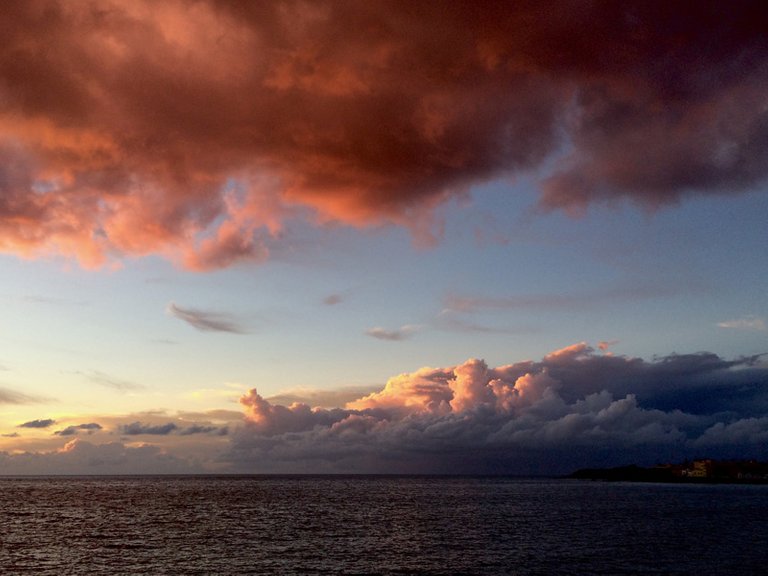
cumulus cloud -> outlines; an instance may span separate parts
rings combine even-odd
[[[70,436],[75,435],[84,430],[88,434],[92,434],[97,431],[102,430],[102,426],[97,423],[84,423],[86,424],[72,425],[67,427],[59,431],[54,432],[54,435],[63,436]]]
[[[57,422],[52,419],[37,419],[20,424],[18,427],[25,428],[45,428],[49,427]]]
[[[25,256],[59,252],[92,267],[125,255],[162,254],[196,271],[266,259],[287,218],[297,216],[356,225],[403,224],[425,239],[435,234],[434,207],[478,183],[539,167],[556,156],[553,171],[541,180],[541,208],[579,212],[591,203],[627,198],[653,208],[693,194],[735,194],[763,180],[768,173],[768,121],[764,107],[768,73],[768,41],[763,29],[767,9],[762,1],[700,2],[693,11],[688,3],[600,2],[552,7],[536,3],[486,3],[480,11],[474,2],[407,4],[383,2],[256,3],[172,0],[159,9],[150,1],[89,3],[46,0],[12,3],[0,16],[0,193],[0,250]]]
[[[720,322],[717,325],[722,328],[740,330],[753,330],[762,331],[766,330],[766,323],[763,318],[752,316]]]
[[[184,308],[179,306],[174,303],[170,303],[167,308],[167,312],[171,315],[182,320],[197,329],[201,331],[224,332],[236,334],[241,334],[246,333],[245,328],[235,321],[230,315],[218,312],[205,311],[192,308]]]
[[[327,409],[298,402],[288,405],[273,404],[253,390],[240,399],[246,411],[246,424],[233,429],[231,450],[227,457],[236,469],[258,471],[439,472],[566,473],[570,467],[605,463],[622,464],[633,458],[643,463],[700,455],[704,448],[710,456],[767,457],[768,370],[758,357],[725,360],[711,353],[673,355],[647,360],[599,352],[582,342],[554,351],[539,361],[524,361],[492,368],[477,358],[448,368],[426,368],[392,377],[383,388],[349,402],[342,408]]]
[[[380,327],[374,327],[366,330],[365,334],[376,339],[392,341],[401,341],[409,338],[418,330],[418,326],[410,325],[404,325],[398,329],[390,330]]]

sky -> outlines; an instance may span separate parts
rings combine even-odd
[[[0,474],[281,473],[428,473],[557,474],[588,466],[658,463],[700,457],[768,459],[768,7],[763,2],[699,3],[695,12],[685,2],[429,3],[388,2],[78,1],[33,0],[4,6],[0,27]]]

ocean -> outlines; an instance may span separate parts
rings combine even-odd
[[[301,476],[189,477],[57,477],[0,479],[0,574],[71,575],[400,575],[717,574],[766,574],[768,570],[768,486],[606,483],[574,480],[461,477]]]

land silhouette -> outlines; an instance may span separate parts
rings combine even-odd
[[[642,467],[634,464],[609,468],[588,468],[580,469],[567,476],[569,478],[608,481],[695,483],[768,483],[768,462],[761,462],[754,460],[730,460],[696,459],[677,464],[661,464],[651,467]]]

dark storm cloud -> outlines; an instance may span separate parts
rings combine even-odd
[[[230,459],[238,470],[268,471],[561,473],[570,467],[638,461],[646,464],[701,455],[768,458],[768,367],[757,357],[726,360],[710,353],[671,355],[650,360],[600,353],[582,343],[553,352],[538,362],[525,361],[490,369],[482,360],[470,360],[457,366],[439,369],[429,368],[391,378],[383,389],[348,403],[345,408],[325,409],[297,403],[289,407],[270,403],[253,390],[240,400],[246,410],[247,423],[233,431]]]
[[[627,199],[652,207],[675,202],[690,194],[736,194],[768,176],[768,16],[768,8],[763,1],[710,2],[478,2],[416,3],[372,1],[247,3],[230,1],[90,2],[10,2],[0,15],[0,248],[21,255],[56,252],[77,257],[86,266],[124,255],[163,254],[192,269],[200,270],[265,259],[286,218],[312,209],[320,220],[360,225],[398,223],[427,240],[433,233],[433,207],[481,182],[554,163],[541,182],[540,207],[578,213],[591,203]]]
[[[246,332],[245,328],[240,325],[229,315],[217,312],[206,311],[190,308],[184,308],[173,303],[170,303],[167,308],[168,313],[184,321],[200,331],[225,332],[237,334],[242,334]]]

